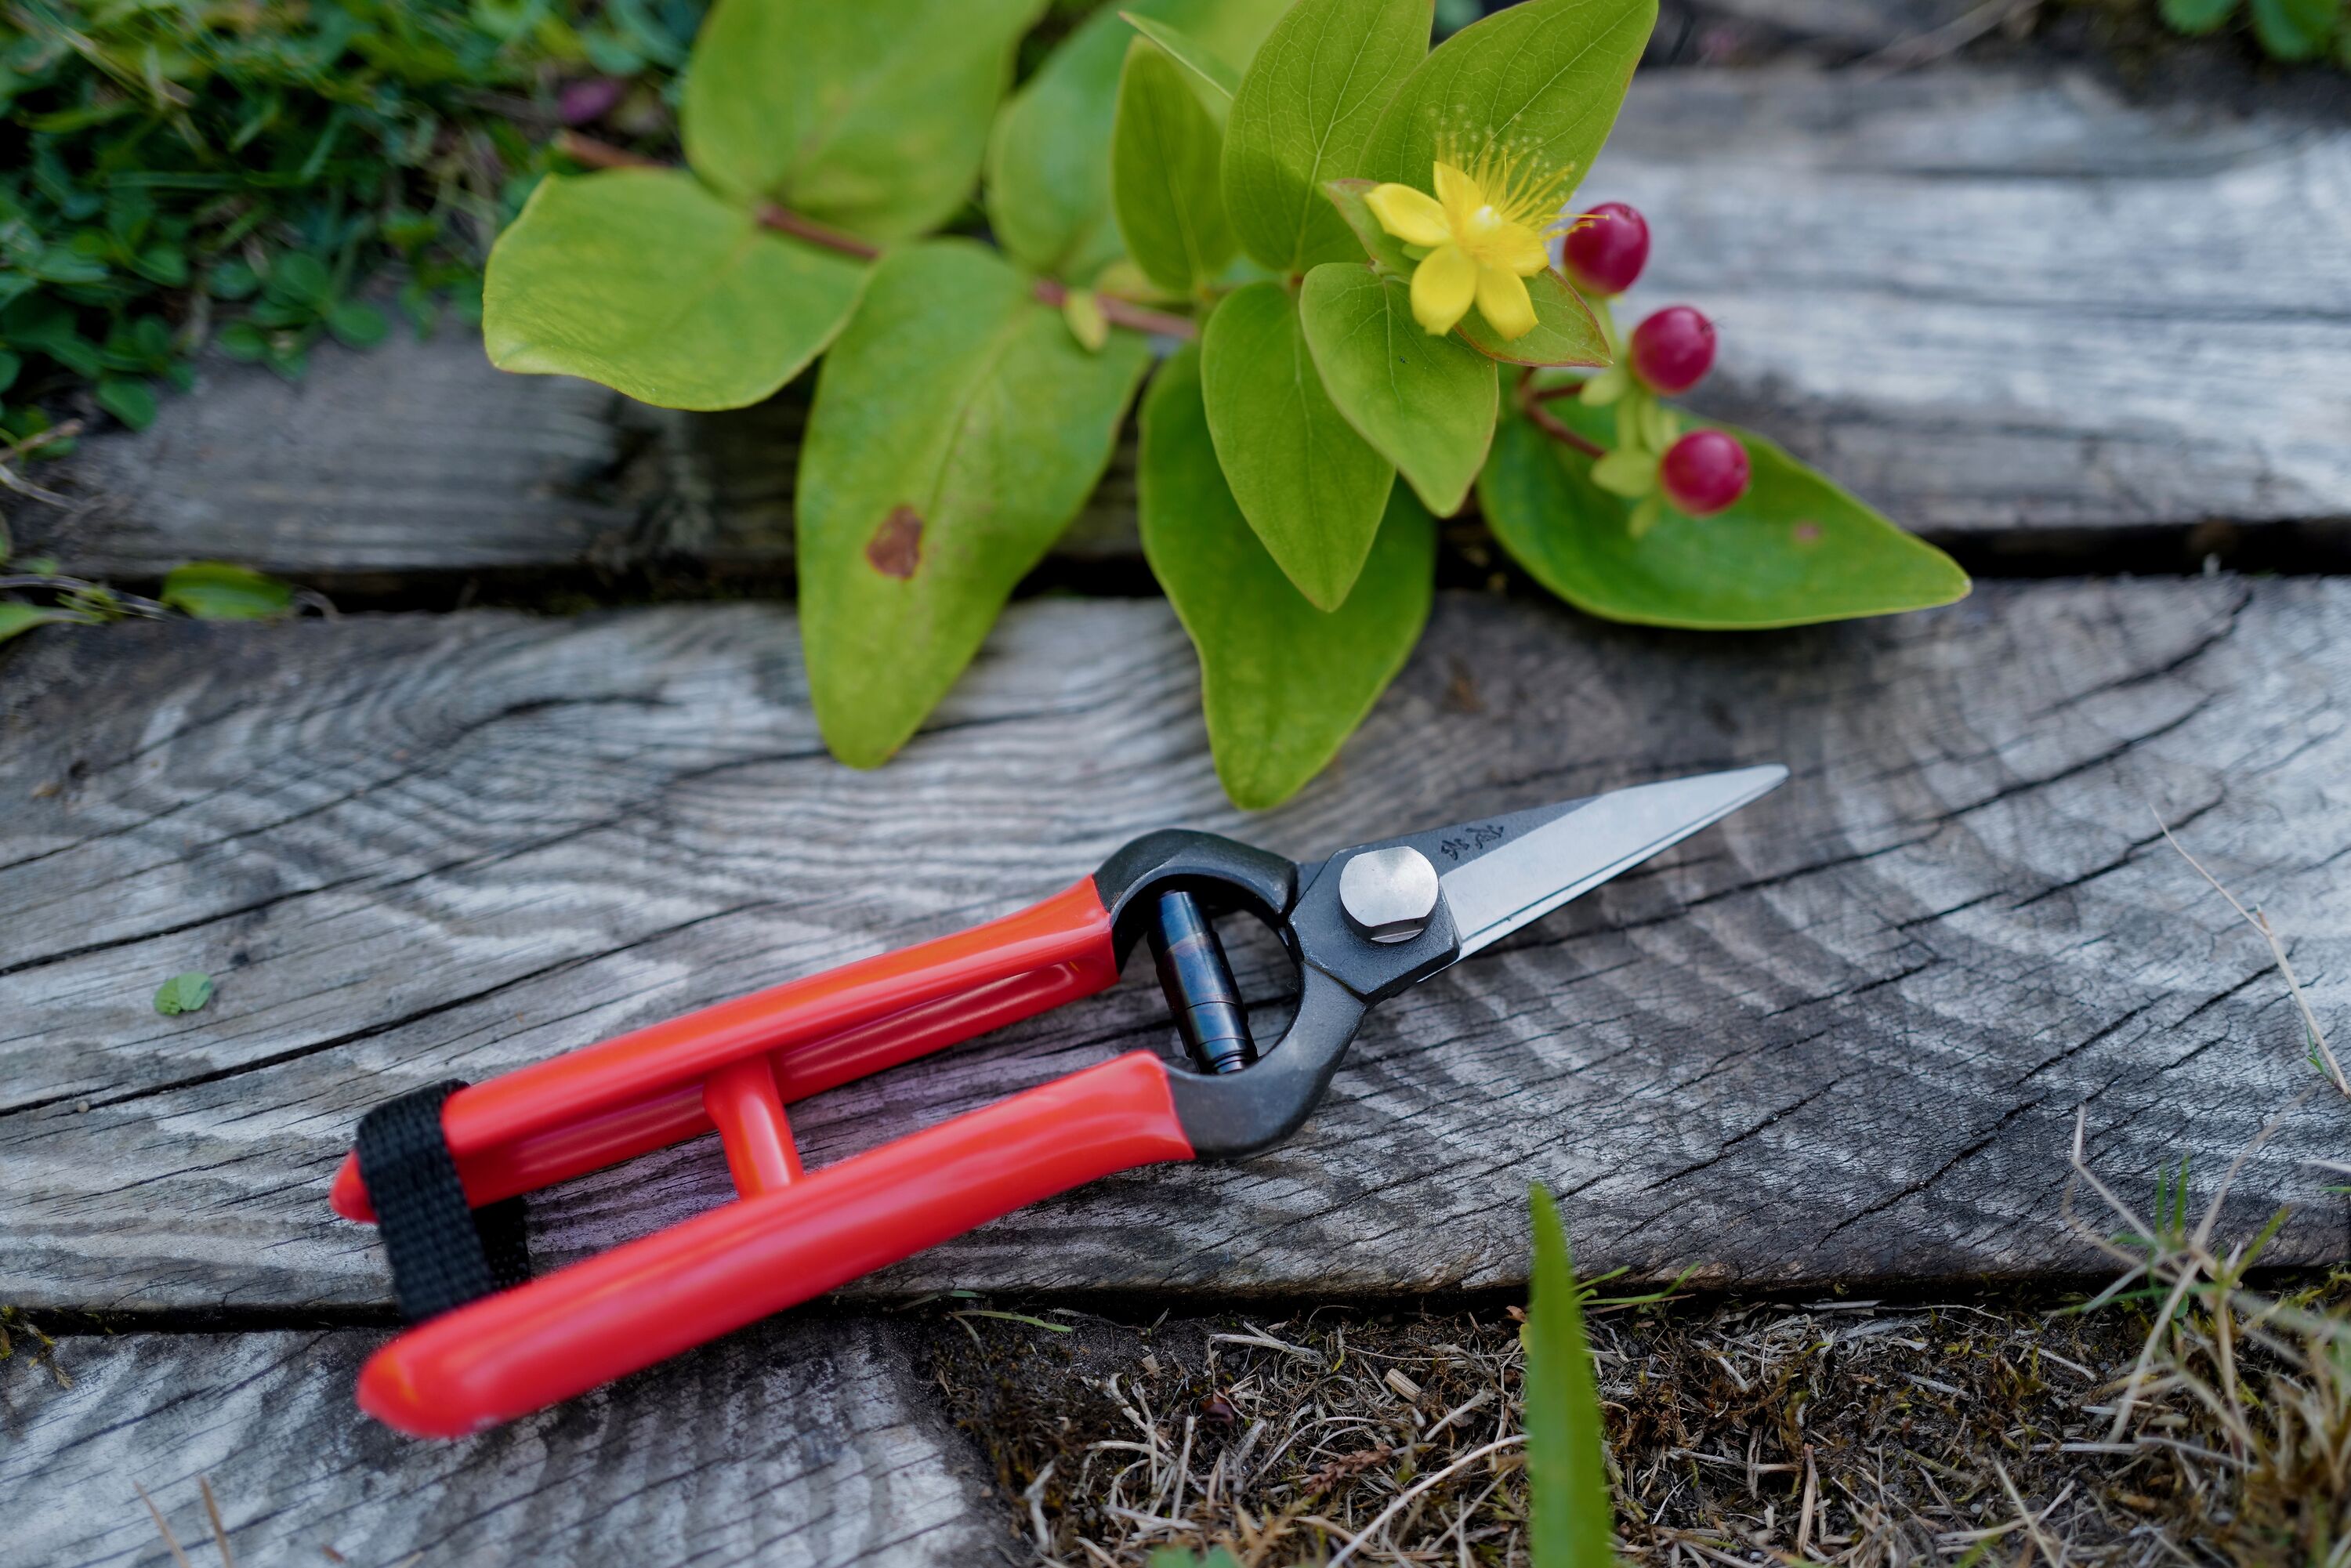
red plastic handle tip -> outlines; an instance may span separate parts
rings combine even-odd
[[[330,1207],[339,1217],[356,1222],[373,1223],[375,1217],[358,1165],[356,1151],[346,1155],[333,1179],[329,1195]]]
[[[462,1438],[500,1424],[497,1416],[484,1414],[480,1398],[459,1400],[429,1397],[408,1375],[408,1368],[401,1358],[380,1351],[364,1364],[358,1382],[355,1400],[362,1411],[396,1430],[413,1437],[449,1439]]]

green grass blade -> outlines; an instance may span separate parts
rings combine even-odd
[[[1562,1227],[1550,1193],[1538,1183],[1530,1191],[1534,1251],[1531,1306],[1526,1331],[1525,1415],[1531,1502],[1531,1555],[1533,1568],[1614,1568],[1613,1526],[1600,1407],[1575,1276]]]

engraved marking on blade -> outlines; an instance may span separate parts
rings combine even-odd
[[[1509,828],[1498,822],[1467,824],[1440,841],[1437,847],[1450,862],[1458,864],[1466,857],[1474,856],[1508,835]]]

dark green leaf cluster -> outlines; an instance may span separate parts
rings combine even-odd
[[[2160,11],[2167,23],[2179,32],[2197,37],[2217,32],[2241,12],[2248,13],[2252,32],[2263,49],[2275,59],[2296,62],[2314,60],[2329,53],[2346,68],[2351,68],[2351,21],[2343,0],[2159,0]]]
[[[320,335],[367,347],[390,329],[383,311],[356,297],[371,272],[398,263],[401,305],[422,327],[444,299],[469,316],[478,311],[479,267],[498,225],[515,211],[541,157],[532,121],[555,124],[566,79],[622,78],[682,64],[701,0],[622,0],[591,8],[548,0],[183,0],[152,5],[120,0],[16,0],[0,12],[0,430],[17,439],[44,430],[87,390],[98,406],[136,428],[154,417],[157,382],[185,388],[191,355],[210,337],[229,353],[297,377]]]
[[[1712,629],[1782,625],[1947,602],[1967,585],[1949,561],[1763,443],[1749,441],[1759,481],[1736,512],[1700,521],[1593,480],[1593,454],[1613,441],[1656,455],[1677,419],[1646,392],[1561,416],[1541,406],[1559,367],[1608,368],[1617,348],[1608,320],[1547,260],[1541,241],[1605,141],[1656,17],[1656,0],[1526,0],[1431,47],[1431,0],[1139,0],[1072,28],[1008,99],[1010,68],[1040,0],[720,0],[696,43],[682,103],[685,169],[607,166],[545,182],[492,254],[485,292],[487,350],[507,370],[589,376],[653,403],[713,410],[760,400],[823,355],[795,495],[802,630],[816,717],[836,756],[872,767],[906,741],[968,664],[1018,580],[1040,561],[1101,474],[1155,349],[1165,357],[1141,409],[1140,510],[1145,556],[1198,652],[1209,741],[1227,792],[1249,808],[1282,801],[1327,764],[1408,658],[1431,607],[1437,518],[1479,494],[1504,547],[1562,597],[1602,616]],[[996,248],[933,235],[966,210],[977,179]]]

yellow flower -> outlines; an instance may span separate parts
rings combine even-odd
[[[1431,335],[1449,332],[1475,303],[1491,328],[1505,340],[1520,339],[1538,324],[1524,278],[1542,271],[1549,264],[1544,235],[1555,219],[1565,181],[1564,173],[1541,177],[1519,165],[1511,155],[1489,144],[1473,162],[1440,156],[1434,165],[1434,196],[1401,183],[1381,183],[1367,194],[1367,204],[1384,230],[1408,246],[1426,249],[1413,273],[1409,294],[1415,318]]]

